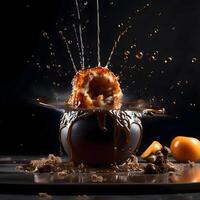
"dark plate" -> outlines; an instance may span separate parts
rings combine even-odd
[[[49,194],[69,195],[86,194],[90,195],[105,194],[150,194],[173,193],[177,193],[200,192],[200,164],[196,164],[193,168],[186,164],[176,164],[181,168],[183,168],[183,173],[172,175],[167,174],[151,175],[146,175],[139,172],[123,172],[118,173],[104,172],[97,172],[96,174],[103,177],[104,181],[100,183],[93,183],[91,180],[91,175],[95,173],[92,169],[89,173],[78,173],[70,174],[64,177],[56,175],[56,173],[52,174],[46,173],[40,174],[24,173],[16,171],[16,166],[18,163],[29,162],[27,161],[34,158],[32,157],[10,157],[10,159],[0,159],[0,193],[21,194],[37,194],[41,192],[46,192]]]

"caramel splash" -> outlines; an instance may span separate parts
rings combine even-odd
[[[96,67],[85,69],[78,71],[73,79],[72,84],[72,93],[69,98],[66,102],[67,104],[76,108],[107,108],[118,109],[121,107],[123,94],[121,90],[119,82],[119,78],[112,72],[108,69],[109,68],[99,66],[97,67]]]

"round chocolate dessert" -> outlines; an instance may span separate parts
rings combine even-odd
[[[138,112],[127,110],[121,110],[123,94],[120,87],[119,78],[111,71],[106,67],[97,66],[92,68],[83,69],[77,72],[72,81],[72,91],[70,96],[66,101],[67,105],[73,108],[73,109],[66,111],[62,117],[60,131],[62,145],[72,161],[76,164],[83,163],[92,166],[103,166],[112,164],[122,164],[135,152],[140,142],[142,133],[142,127]]]
[[[126,110],[88,110],[76,110],[66,111],[63,116],[61,121],[60,134],[61,142],[64,149],[67,153],[71,160],[76,164],[84,163],[90,166],[107,166],[111,164],[121,164],[125,162],[131,155],[135,153],[140,143],[142,135],[142,127],[141,122],[139,118],[139,113],[134,111]]]

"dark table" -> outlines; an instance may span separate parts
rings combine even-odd
[[[146,199],[153,200],[157,199],[161,200],[174,199],[186,200],[200,199],[200,165],[198,164],[193,168],[189,169],[187,172],[187,177],[181,178],[182,182],[170,183],[168,178],[169,174],[158,175],[160,176],[154,175],[132,174],[120,173],[115,175],[111,174],[103,175],[108,180],[104,183],[96,184],[91,182],[89,178],[91,174],[80,174],[70,175],[64,179],[59,179],[56,175],[42,174],[32,174],[20,173],[15,169],[18,164],[28,163],[31,159],[36,159],[48,156],[0,156],[0,199],[28,199],[73,199],[77,200],[97,199],[126,199]],[[52,195],[48,198],[41,198],[38,194],[40,192],[46,192]],[[84,190],[84,185],[87,185],[88,189]],[[73,191],[67,191],[71,187]],[[54,190],[56,186],[59,190]],[[64,161],[68,158],[64,157]],[[36,190],[34,186],[40,186],[36,188]],[[104,186],[103,187],[99,189],[100,186]],[[84,191],[90,191],[88,192],[84,193]]]

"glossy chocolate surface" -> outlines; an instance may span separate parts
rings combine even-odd
[[[130,156],[130,155],[135,153],[140,143],[142,135],[142,129],[141,122],[139,118],[137,113],[133,111],[124,110],[75,110],[71,111],[65,112],[61,121],[61,142],[64,149],[69,156],[71,160],[77,164],[83,163],[92,166],[104,166],[109,165],[114,163],[121,164],[125,162]]]

